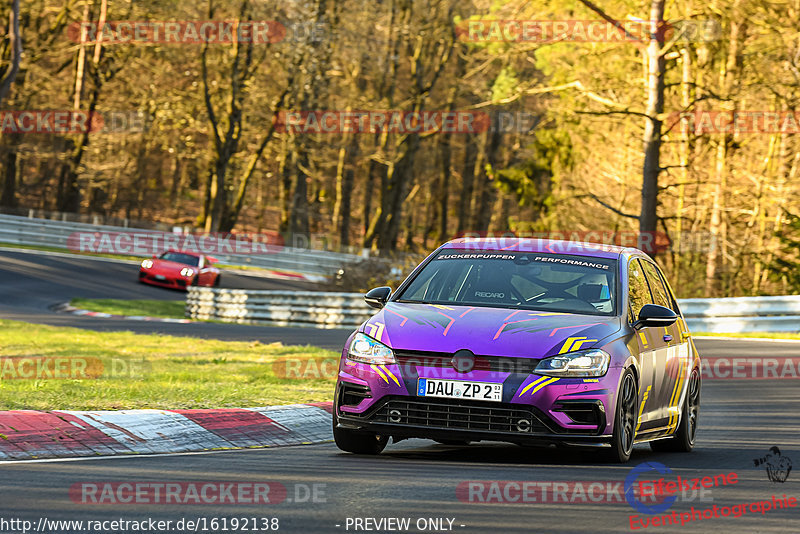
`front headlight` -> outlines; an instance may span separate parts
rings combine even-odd
[[[392,364],[396,362],[392,351],[389,347],[374,339],[362,333],[357,333],[354,337],[348,349],[348,359],[354,361],[371,364]]]
[[[150,269],[153,265],[153,261],[150,259],[146,259],[141,262],[141,267],[145,269]]]
[[[591,349],[587,350],[579,351],[559,355],[544,359],[537,366],[533,373],[541,375],[563,377],[600,377],[606,374],[610,361],[610,355],[604,351],[599,349]]]
[[[190,277],[193,276],[194,272],[194,270],[190,268],[186,267],[188,268],[183,268],[180,272],[181,275],[186,277]]]

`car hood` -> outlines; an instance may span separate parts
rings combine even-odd
[[[153,266],[150,270],[163,274],[179,274],[181,270],[187,267],[193,269],[196,273],[199,269],[199,267],[189,265],[165,260],[153,260]]]
[[[478,355],[540,358],[564,352],[589,348],[621,328],[620,320],[616,317],[498,308],[401,303],[389,302],[383,309],[363,324],[360,330],[394,349],[399,350],[453,353],[462,349],[467,349]]]

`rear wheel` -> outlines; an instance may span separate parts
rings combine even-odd
[[[220,285],[221,275],[217,275],[214,281],[213,287],[219,287]]]
[[[614,420],[614,426],[609,457],[610,460],[619,463],[624,463],[628,461],[632,452],[638,418],[638,413],[636,409],[636,404],[638,397],[638,388],[633,374],[630,369],[626,369],[623,375],[620,389],[618,394]]]
[[[357,454],[376,455],[381,453],[388,443],[389,436],[382,436],[372,433],[361,432],[348,429],[338,428],[338,419],[335,412],[336,408],[334,405],[333,424],[333,433],[335,442],[338,448],[346,452]]]
[[[700,397],[700,377],[698,371],[694,370],[690,376],[686,399],[683,405],[681,419],[677,432],[671,438],[667,439],[650,442],[650,446],[653,451],[660,452],[691,452],[695,443],[699,413]]]

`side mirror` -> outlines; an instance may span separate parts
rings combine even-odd
[[[637,321],[633,324],[634,328],[647,327],[664,327],[672,325],[679,318],[673,310],[659,305],[651,304],[646,304],[641,309]]]
[[[392,291],[390,287],[386,286],[375,288],[366,293],[364,298],[366,303],[373,308],[380,309],[384,307],[390,296]]]

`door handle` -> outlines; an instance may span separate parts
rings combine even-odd
[[[670,342],[673,340],[673,336],[669,334],[667,334],[663,336],[663,340],[666,342]]]

